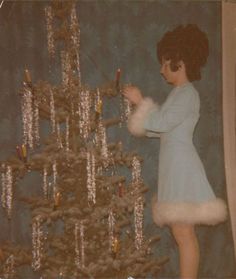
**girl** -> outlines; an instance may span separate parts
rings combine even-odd
[[[169,225],[179,248],[180,270],[181,278],[196,279],[199,265],[199,247],[194,228],[195,224],[204,224],[213,225],[225,220],[227,212],[224,201],[216,197],[208,181],[203,167],[192,141],[194,129],[198,121],[200,105],[198,93],[191,82],[201,78],[200,70],[206,63],[209,51],[207,35],[195,25],[184,26],[179,26],[172,31],[166,33],[157,45],[157,53],[161,68],[161,73],[165,80],[174,87],[163,105],[159,106],[149,98],[143,98],[139,88],[132,86],[125,86],[123,95],[132,103],[136,105],[136,109],[129,119],[128,128],[132,134],[138,136],[145,135],[160,138],[159,170],[158,181],[158,194],[153,203],[153,219],[158,226]]]

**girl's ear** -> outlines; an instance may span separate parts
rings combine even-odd
[[[177,64],[178,69],[182,68],[182,66],[183,68],[185,64],[184,63],[181,59]]]

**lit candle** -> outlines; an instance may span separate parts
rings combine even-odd
[[[26,161],[27,156],[27,152],[25,144],[22,144],[21,148],[24,161],[25,159]]]
[[[116,87],[119,87],[120,78],[121,74],[121,69],[117,69],[116,76]]]
[[[29,84],[32,82],[30,73],[28,69],[25,69],[25,81]]]
[[[119,251],[119,247],[120,249],[119,245],[119,241],[118,237],[114,237],[112,245],[112,252],[116,255]]]
[[[119,197],[123,197],[124,195],[124,187],[122,183],[119,183],[118,188],[118,193]]]
[[[16,151],[19,159],[22,160],[23,159],[22,156],[21,150],[19,146],[17,144],[16,149]]]
[[[55,206],[59,206],[61,201],[61,193],[59,192],[57,192],[55,196],[54,202],[55,200]]]
[[[103,104],[101,99],[99,100],[98,101],[96,105],[96,112],[99,114],[103,113],[102,112],[102,108]]]

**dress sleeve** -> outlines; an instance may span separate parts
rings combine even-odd
[[[131,133],[132,134],[136,136],[146,136],[144,135],[151,136],[157,136],[158,138],[158,133],[154,131],[146,131],[148,130],[144,128],[144,123],[148,116],[152,111],[157,111],[158,109],[158,105],[153,102],[151,98],[144,98],[141,102],[136,108],[135,110],[130,116],[128,120],[128,129]]]
[[[161,132],[167,132],[171,130],[183,122],[184,120],[192,110],[193,106],[192,104],[194,95],[193,96],[193,92],[184,90],[176,93],[171,102],[168,103],[168,105],[159,107],[153,103],[153,101],[149,98],[145,98],[140,104],[135,111],[131,116],[128,123],[128,127],[131,133],[137,136],[145,135],[148,132],[156,133]]]

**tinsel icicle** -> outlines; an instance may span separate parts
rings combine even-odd
[[[79,24],[76,13],[76,7],[75,3],[72,7],[71,12],[71,38],[76,55],[76,67],[78,75],[79,82],[79,86],[81,83],[81,79],[80,62],[80,31]]]
[[[75,223],[75,263],[77,268],[84,268],[85,266],[85,246],[84,235],[84,225],[83,221],[81,221]]]
[[[54,40],[53,25],[53,11],[51,6],[47,6],[45,9],[46,23],[47,31],[47,35],[48,51],[51,57],[54,57],[55,53],[55,44]]]
[[[4,163],[2,166],[3,170],[1,178],[2,182],[2,193],[1,197],[2,203],[2,207],[6,210],[8,218],[11,218],[12,209],[13,195],[13,182],[12,167],[10,166],[6,166],[6,168]]]
[[[112,210],[110,208],[109,213],[108,219],[109,233],[109,242],[110,250],[112,251],[113,244],[114,240],[114,232],[115,220],[114,215]]]
[[[81,91],[80,97],[80,101],[78,107],[79,117],[80,115],[79,121],[79,125],[80,133],[81,137],[85,140],[88,139],[89,134],[90,130],[90,111],[91,101],[90,92],[87,90],[83,91]]]
[[[143,215],[144,205],[142,196],[140,196],[135,200],[134,211],[134,216],[135,234],[135,245],[136,249],[140,249],[142,245],[143,239],[143,220],[144,216]]]
[[[22,116],[23,128],[23,143],[31,148],[33,148],[34,143],[33,134],[33,122],[34,118],[33,113],[33,101],[32,90],[30,87],[26,86],[24,86],[23,95],[21,101]]]
[[[35,271],[40,269],[41,268],[43,253],[43,249],[44,235],[42,225],[41,223],[42,221],[39,215],[33,220],[32,227],[32,267]]]
[[[52,131],[54,134],[56,130],[56,126],[55,111],[55,105],[53,92],[54,91],[50,90],[50,117],[52,129]]]
[[[96,202],[96,189],[95,170],[95,157],[93,153],[94,152],[88,151],[87,154],[87,180],[88,198],[88,202],[91,203],[91,201],[94,205]]]

